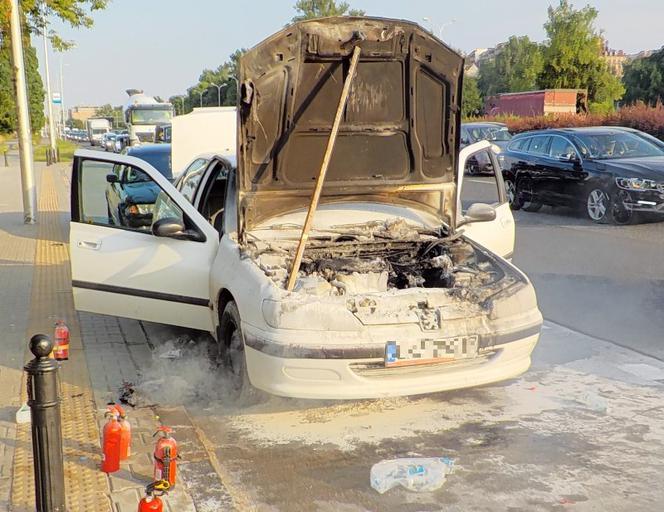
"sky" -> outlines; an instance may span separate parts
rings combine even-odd
[[[127,97],[124,89],[141,88],[148,94],[164,97],[184,93],[189,86],[194,85],[203,69],[214,69],[224,62],[235,49],[251,47],[284,26],[295,14],[293,7],[295,0],[189,0],[111,0],[107,9],[94,14],[95,23],[91,29],[74,29],[54,22],[53,27],[64,38],[75,42],[76,48],[62,54],[50,54],[51,79],[54,91],[60,91],[60,69],[63,69],[64,99],[67,108],[77,105],[123,104]],[[556,0],[464,0],[347,0],[353,8],[363,9],[370,15],[399,18],[415,21],[432,30],[451,46],[466,51],[494,46],[513,35],[528,35],[532,40],[541,41],[545,38],[543,26],[547,16],[547,7]],[[661,23],[664,18],[664,0],[590,0],[573,2],[578,8],[588,3],[599,10],[597,28],[602,30],[611,47],[633,53],[646,49],[657,49],[664,45]],[[42,41],[33,41],[42,62]]]

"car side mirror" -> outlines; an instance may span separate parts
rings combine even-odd
[[[155,236],[162,237],[171,237],[184,234],[185,227],[180,219],[172,217],[165,217],[167,218],[162,218],[153,223],[152,228],[152,232]]]
[[[561,155],[559,159],[564,162],[570,162],[574,163],[579,162],[579,160],[578,156],[572,153],[568,154]]]
[[[117,183],[119,180],[118,176],[114,174],[108,174],[107,173],[106,178],[107,183],[114,184],[112,183]]]
[[[495,220],[497,215],[494,207],[490,205],[482,203],[473,203],[468,209],[464,215],[462,225],[478,222],[487,222]]]
[[[158,220],[152,224],[152,234],[159,237],[167,237],[187,240],[199,242],[206,242],[206,236],[197,230],[187,230],[180,219],[172,217],[167,217]]]

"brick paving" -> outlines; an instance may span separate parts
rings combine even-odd
[[[26,398],[22,367],[28,357],[27,340],[30,335],[39,332],[51,333],[55,319],[64,319],[71,330],[70,360],[64,363],[61,372],[62,409],[67,507],[71,511],[103,511],[122,512],[135,511],[145,485],[151,481],[153,440],[152,435],[159,421],[151,407],[127,410],[133,433],[132,455],[117,474],[107,476],[98,469],[100,461],[100,432],[104,424],[103,412],[107,403],[116,399],[122,381],[138,382],[141,366],[148,364],[152,356],[143,326],[136,321],[83,313],[75,314],[71,292],[67,237],[68,183],[68,165],[46,168],[38,164],[39,221],[36,226],[23,225],[18,166],[0,169],[0,286],[3,292],[0,296],[2,339],[3,349],[0,353],[0,386],[4,392],[0,398],[0,510],[26,511],[34,509],[34,485],[29,424],[16,426],[14,413]],[[178,486],[165,500],[167,510],[174,512],[233,510],[233,505],[190,423],[185,420],[177,429],[184,429],[182,441],[186,459]],[[205,505],[212,493],[224,507],[211,509]],[[162,414],[173,414],[166,410]]]

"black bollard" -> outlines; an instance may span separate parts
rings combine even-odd
[[[27,384],[28,404],[31,410],[32,438],[35,482],[36,508],[37,512],[65,512],[64,472],[58,373],[58,362],[48,357],[53,348],[53,343],[48,336],[37,334],[30,339],[30,350],[36,357],[24,366],[27,373]]]

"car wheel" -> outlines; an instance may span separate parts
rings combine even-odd
[[[634,216],[632,210],[625,206],[625,203],[632,203],[632,199],[628,192],[623,190],[618,191],[610,205],[611,205],[611,211],[610,209],[612,223],[618,225],[625,225],[629,224],[634,220]]]
[[[534,194],[532,188],[532,184],[531,180],[526,178],[521,180],[517,183],[516,190],[517,201],[519,202],[523,210],[529,212],[536,212],[540,210],[543,203],[533,200]]]
[[[517,201],[517,197],[516,188],[513,180],[509,179],[505,179],[504,182],[506,193],[507,198],[509,203],[512,210],[520,210],[521,206],[520,202]]]
[[[597,223],[602,223],[609,220],[611,208],[611,199],[609,194],[603,189],[598,187],[593,187],[588,193],[586,200],[586,213],[589,219]]]
[[[223,365],[228,373],[233,394],[239,397],[247,394],[251,392],[252,388],[248,378],[240,316],[236,303],[231,300],[225,307],[220,319],[220,329],[219,327],[220,338],[217,342],[217,347],[216,361],[219,365]]]

